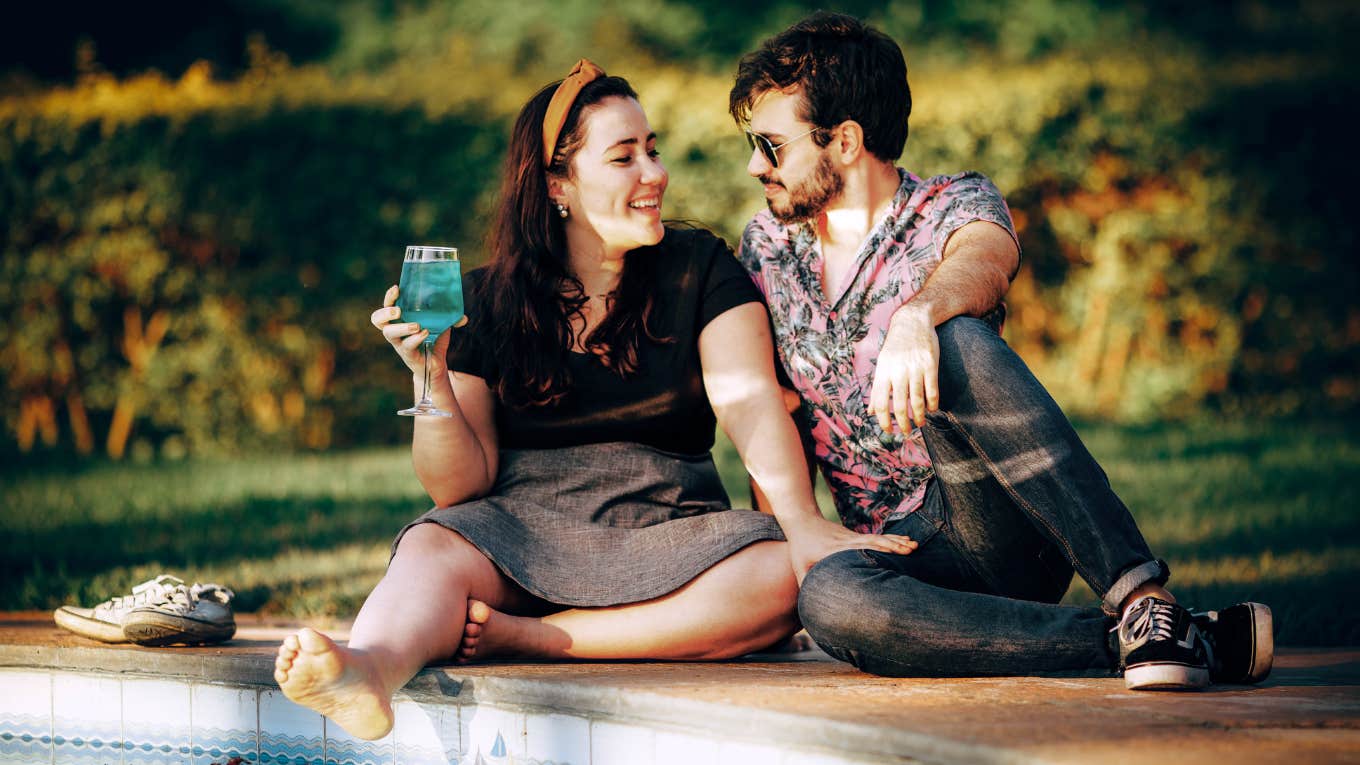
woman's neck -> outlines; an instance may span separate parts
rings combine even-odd
[[[569,227],[567,232],[568,260],[572,272],[581,283],[586,296],[602,296],[612,292],[621,278],[626,250],[611,250],[592,232],[588,235],[580,233],[573,227]]]

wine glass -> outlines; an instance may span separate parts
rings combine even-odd
[[[451,417],[452,413],[436,408],[429,396],[430,372],[429,356],[438,336],[452,326],[462,326],[465,322],[460,265],[457,248],[433,246],[407,246],[399,284],[398,306],[401,310],[401,321],[416,322],[429,333],[422,345],[425,372],[421,400],[413,407],[399,411],[398,415]]]

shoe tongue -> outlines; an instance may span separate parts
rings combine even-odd
[[[179,586],[183,584],[183,581],[171,575],[163,574],[153,579],[134,586],[131,591],[135,594],[139,594],[154,589]]]
[[[213,583],[196,583],[190,588],[193,597],[196,599],[210,599],[222,604],[230,602],[234,597],[233,591],[221,585]]]

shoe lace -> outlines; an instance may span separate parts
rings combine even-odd
[[[187,615],[196,610],[199,600],[206,600],[228,607],[235,594],[229,589],[220,585],[211,583],[195,583],[189,586],[180,585],[167,591],[164,598],[154,602],[142,604],[142,608],[153,608],[159,611]]]
[[[1144,640],[1172,640],[1174,635],[1175,607],[1171,604],[1147,596],[1132,607],[1120,628],[1127,642],[1140,642]]]
[[[146,605],[152,605],[169,600],[176,592],[184,587],[183,581],[171,575],[163,574],[151,580],[135,585],[130,595],[116,596],[105,603],[112,610],[121,610]]]

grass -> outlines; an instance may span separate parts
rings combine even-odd
[[[427,508],[427,500],[412,473],[406,447],[316,455],[272,456],[143,464],[46,463],[29,460],[0,470],[0,609],[45,609],[72,602],[92,604],[165,570],[193,580],[221,582],[237,590],[239,610],[315,618],[352,615],[383,571],[391,538],[401,525]],[[1252,598],[1272,605],[1280,643],[1300,645],[1360,645],[1360,428],[1351,420],[1308,422],[1213,422],[1135,427],[1089,424],[1078,429],[1137,519],[1152,548],[1172,565],[1174,590],[1185,603],[1206,608]],[[745,503],[744,473],[725,441],[715,454],[736,503]],[[1071,604],[1096,601],[1079,579],[1066,597]]]

